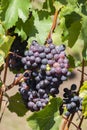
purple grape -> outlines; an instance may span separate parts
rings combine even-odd
[[[48,61],[45,57],[44,59],[42,59],[41,63],[45,65],[49,62]]]
[[[39,57],[40,55],[40,59],[41,57],[42,59],[46,57],[46,55],[43,51],[43,53],[40,53]]]
[[[37,64],[41,62],[41,61],[40,57],[36,57],[35,60],[35,61]]]
[[[57,53],[55,49],[52,49],[51,52],[53,55]]]
[[[46,55],[46,57],[48,60],[53,58],[53,55],[50,53]]]
[[[21,61],[22,61],[23,64],[27,63],[26,62],[26,57],[23,57]]]
[[[44,51],[46,54],[50,53],[50,48],[46,47]]]
[[[39,57],[39,53],[37,52],[35,52],[34,55],[35,57]]]
[[[31,50],[28,51],[28,56],[33,56],[33,51]]]
[[[48,63],[51,67],[53,65],[55,61],[53,60],[48,60]]]

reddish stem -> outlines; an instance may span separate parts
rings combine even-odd
[[[61,10],[62,6],[59,10],[56,10],[54,16],[52,26],[50,31],[46,39],[46,41],[50,38],[52,37],[52,33],[53,33],[55,28],[56,28],[57,23],[57,19],[58,15]]]

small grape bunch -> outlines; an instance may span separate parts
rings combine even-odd
[[[63,97],[63,102],[66,106],[67,112],[65,114],[68,118],[69,115],[82,110],[82,103],[83,99],[77,95],[76,88],[78,87],[74,84],[72,84],[70,89],[66,88],[64,88],[64,93],[63,95],[64,99]]]

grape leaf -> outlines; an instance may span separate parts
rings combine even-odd
[[[84,58],[87,60],[87,16],[84,16],[82,19],[82,27],[81,32],[84,43],[84,48],[82,53]]]
[[[4,64],[4,60],[5,54],[1,49],[0,51],[0,67]]]
[[[14,24],[18,21],[18,17],[22,19],[23,23],[24,22],[27,20],[29,13],[29,7],[30,5],[29,0],[24,0],[26,1],[22,0],[20,1],[18,0],[9,0],[9,4],[5,14],[5,19],[4,24],[6,29],[8,29],[14,25],[16,25]]]
[[[68,57],[70,65],[71,68],[75,68],[75,59],[73,58],[74,57],[69,54]]]
[[[21,95],[17,92],[16,94],[10,97],[9,98],[9,103],[8,108],[11,112],[15,112],[17,115],[21,117],[25,115],[25,114],[28,110],[25,106],[22,100]]]
[[[36,37],[38,41],[42,44],[44,44],[45,41],[47,36],[50,31],[52,23],[52,21],[48,13],[49,12],[45,12],[45,16],[43,12],[45,11],[35,11],[34,10],[33,15],[35,19],[34,22],[34,26],[35,26],[38,32],[37,34],[36,32]]]
[[[87,119],[87,81],[85,81],[81,87],[80,92],[80,97],[84,98],[83,99],[82,106],[82,112],[85,118],[86,117]]]
[[[87,118],[87,95],[84,97],[83,103],[82,103],[82,112],[85,118]],[[87,93],[86,93],[87,94]]]
[[[23,22],[20,18],[16,24],[16,26],[15,33],[19,33],[17,34],[22,37],[23,41],[24,40],[28,37],[30,38],[31,37],[35,37],[36,33],[38,33],[38,32],[35,26],[34,25],[34,17],[33,16],[24,23]]]
[[[81,27],[81,25],[80,21],[77,21],[73,23],[69,29],[68,43],[69,47],[72,47],[75,43],[77,40],[80,33]],[[75,32],[75,30],[76,30],[76,31]]]
[[[71,47],[74,45],[77,40],[80,33],[81,27],[81,22],[80,24],[81,20],[81,16],[75,12],[70,12],[72,13],[65,15],[64,13],[65,21],[66,28],[63,32],[63,40],[66,39],[64,40],[68,40],[68,46]],[[65,35],[67,31],[68,31],[67,35]]]
[[[53,14],[54,14],[55,10],[54,3],[55,0],[54,1],[46,0],[43,5],[43,9],[45,9]]]
[[[62,103],[62,99],[60,98],[55,98],[51,99],[51,104],[50,104],[47,106],[42,110],[38,112],[36,112],[27,119],[28,122],[30,127],[33,129],[31,130],[59,130],[59,127],[61,122],[61,118],[59,114],[59,110],[58,112],[60,106]]]
[[[11,46],[13,42],[15,37],[13,36],[14,37],[10,36],[7,36],[3,35],[0,37],[0,41],[2,41],[2,43],[0,44],[0,48],[5,54],[5,58],[7,56]]]

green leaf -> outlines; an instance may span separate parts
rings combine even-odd
[[[85,81],[81,87],[80,92],[80,97],[84,98],[83,99],[82,106],[82,112],[85,118],[87,118],[87,81]]]
[[[28,110],[25,106],[20,94],[18,93],[16,93],[16,94],[10,97],[9,98],[9,103],[8,108],[11,112],[15,112],[19,117],[20,115],[20,117],[25,115],[25,114]]]
[[[69,47],[73,47],[73,46],[76,42],[79,36],[81,28],[81,22],[80,24],[81,20],[81,16],[75,12],[70,12],[70,14],[66,14],[68,13],[64,14],[65,20],[65,26],[66,26],[65,30],[63,29],[64,30],[62,35],[64,36],[62,37],[64,41],[65,40],[68,40],[68,45]]]
[[[82,112],[85,118],[87,118],[87,95],[86,95],[83,100],[82,105]]]
[[[68,43],[69,47],[72,47],[75,43],[77,40],[80,33],[81,27],[81,25],[80,21],[77,21],[73,23],[69,29]],[[75,32],[75,30],[76,30],[76,31]]]
[[[53,1],[47,0],[46,0],[43,5],[43,9],[45,9],[53,14],[54,14],[55,10],[54,6],[54,2],[55,0],[54,1],[52,0]]]
[[[28,19],[24,24],[20,18],[16,24],[16,26],[15,33],[19,33],[17,34],[22,37],[23,41],[24,40],[28,37],[30,38],[31,37],[35,37],[36,33],[38,33],[38,32],[35,26],[34,25],[34,17],[33,16],[29,19]]]
[[[14,36],[12,37],[13,36],[8,36],[2,35],[2,37],[0,37],[0,42],[2,39],[2,43],[0,43],[0,48],[5,54],[5,58],[7,56],[11,46],[13,42],[15,37]]]
[[[52,103],[47,106],[42,110],[38,112],[36,112],[30,116],[27,120],[29,124],[29,125],[32,129],[33,130],[59,130],[59,127],[61,122],[61,118],[59,114],[59,110],[58,112],[60,106],[62,103],[62,99],[60,98],[53,98],[50,103]]]
[[[4,63],[4,59],[5,55],[3,51],[1,49],[0,52],[0,68]]]
[[[83,53],[82,53],[84,58],[87,60],[87,17],[85,15],[82,19],[82,27],[81,32],[84,43],[84,46]]]
[[[36,28],[38,32],[37,34],[36,32],[36,37],[38,41],[42,44],[44,44],[45,41],[47,36],[48,36],[48,34],[50,31],[52,25],[52,21],[50,17],[48,12],[46,11],[47,12],[41,11],[34,11],[33,14],[35,20],[34,21],[34,25]]]
[[[6,29],[8,29],[15,25],[15,24],[18,20],[18,17],[22,19],[23,23],[24,22],[27,20],[29,13],[29,4],[30,6],[29,0],[20,0],[22,1],[16,0],[9,0],[9,4],[5,14],[5,20],[4,24]]]
[[[75,59],[73,58],[74,57],[69,54],[68,56],[69,62],[71,68],[75,68]]]
[[[87,92],[87,81],[85,81],[81,87],[80,92],[80,96],[82,97],[86,96]]]

